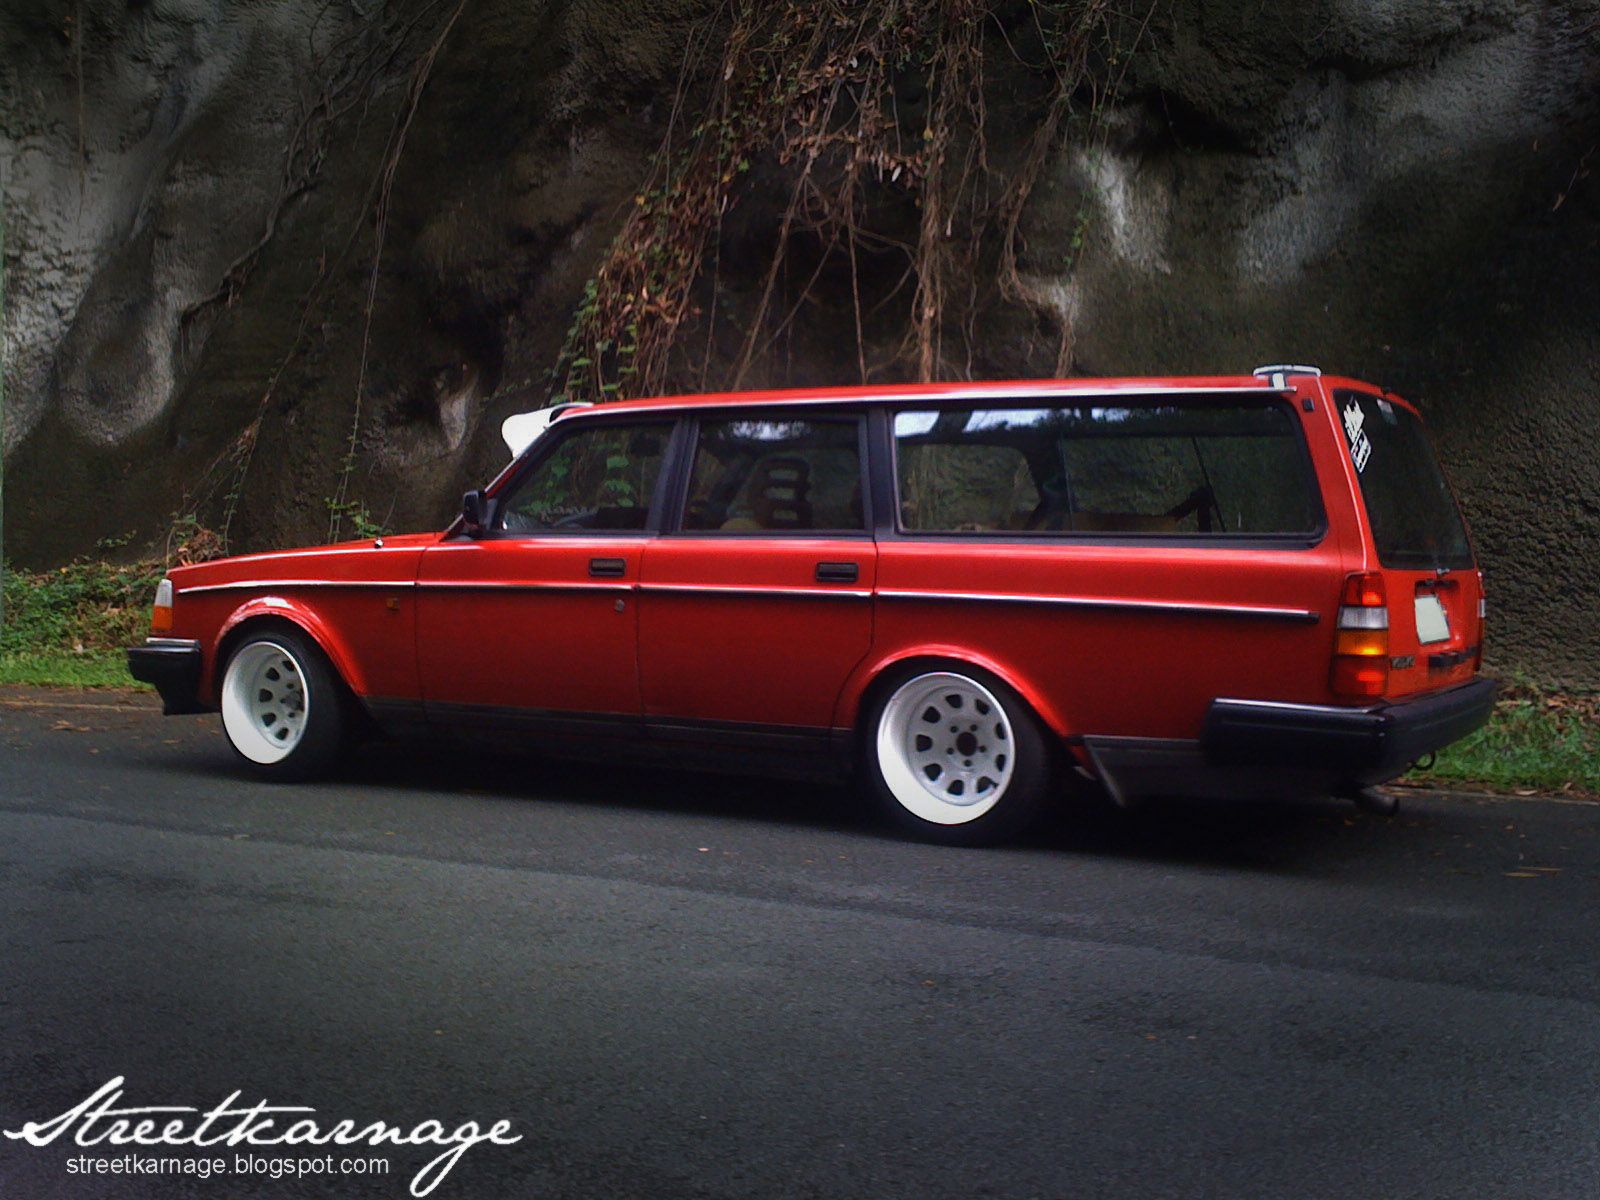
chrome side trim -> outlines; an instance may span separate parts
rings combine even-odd
[[[1381,705],[1363,705],[1343,706],[1260,700],[1251,700],[1225,697],[1216,699],[1213,703],[1218,704],[1240,705],[1250,708],[1263,708],[1275,710],[1310,714],[1342,716],[1380,711]]]
[[[237,590],[268,590],[294,588],[340,588],[363,589],[407,589],[416,586],[413,581],[405,580],[384,582],[370,581],[302,580],[282,579],[244,580],[225,583],[193,586],[175,589],[178,596],[204,593]]]
[[[269,551],[230,556],[227,561],[239,564],[271,562],[280,562],[290,559],[310,557],[323,558],[348,555],[370,555],[379,550],[390,556],[408,551],[420,553],[424,546],[413,545],[379,546],[376,538],[373,545],[342,547],[315,547],[302,549]]]
[[[249,580],[189,587],[182,590],[180,595],[243,590],[267,591],[298,588],[413,589],[433,591],[583,592],[626,593],[637,591],[715,595],[784,596],[815,598],[871,599],[874,594],[869,590],[831,588],[821,585],[814,588],[801,587],[679,584],[637,584],[626,582],[536,582],[449,580],[391,581],[273,580]]]
[[[1316,610],[1258,606],[1126,599],[898,589],[872,590],[813,587],[681,584],[677,583],[541,582],[537,583],[459,580],[377,582],[373,581],[281,580],[248,580],[183,588],[179,595],[245,590],[266,591],[297,588],[412,589],[447,591],[547,591],[644,592],[736,596],[763,596],[836,599],[873,599],[939,602],[997,603],[1107,611],[1150,612],[1283,621],[1314,624],[1321,619]]]
[[[994,593],[929,591],[898,589],[880,589],[877,594],[882,599],[945,602],[1003,603],[1111,611],[1150,612],[1291,621],[1298,623],[1316,624],[1321,615],[1314,610],[1275,607],[1087,597],[1040,596]]]
[[[871,599],[874,593],[870,590],[833,588],[822,585],[811,587],[682,584],[675,583],[638,584],[640,592],[736,596],[771,596],[819,599]]]
[[[153,637],[146,637],[145,643],[146,647],[154,649],[172,651],[197,651],[201,649],[201,644],[198,640],[168,637]]]
[[[416,586],[419,590],[432,591],[493,591],[516,592],[575,592],[630,593],[636,586],[627,582],[591,582],[583,580],[576,580],[569,582],[533,582],[454,580],[427,580],[417,582]]]

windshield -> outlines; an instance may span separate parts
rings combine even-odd
[[[1462,517],[1419,418],[1403,406],[1365,392],[1339,391],[1334,394],[1353,463],[1357,470],[1377,553],[1383,567],[1402,569],[1470,569],[1474,564]]]

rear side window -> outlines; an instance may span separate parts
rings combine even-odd
[[[1026,456],[1015,446],[971,440],[917,440],[909,437],[900,443],[899,456],[904,521],[908,528],[963,532],[1013,528],[1026,521],[1041,499]]]
[[[700,422],[682,528],[686,531],[749,533],[796,531],[860,532],[864,529],[861,478],[860,421],[854,418],[825,420],[779,420],[742,418]]]
[[[901,526],[906,532],[1048,534],[1313,536],[1322,528],[1323,516],[1297,418],[1278,402],[1252,400],[1165,400],[1143,405],[1089,404],[1070,407],[901,411],[894,418]]]
[[[1408,409],[1370,393],[1347,390],[1334,393],[1352,460],[1358,474],[1375,545],[1382,566],[1393,569],[1468,569],[1474,565],[1463,519],[1420,420]]]

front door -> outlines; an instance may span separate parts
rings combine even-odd
[[[640,673],[644,711],[654,728],[677,726],[685,730],[817,733],[829,729],[843,684],[871,647],[876,549],[863,506],[863,422],[859,417],[791,419],[770,413],[709,417],[695,423],[693,455],[682,506],[668,532],[645,546],[640,581]]]
[[[418,582],[418,657],[425,708],[431,721],[503,724],[571,717],[637,720],[640,713],[635,593],[644,548],[650,537],[648,516],[671,434],[671,423],[579,418],[566,431],[557,426],[531,453],[529,463],[502,488],[492,528],[481,536],[450,538],[424,552]]]

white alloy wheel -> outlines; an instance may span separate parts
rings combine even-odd
[[[966,676],[949,672],[932,672],[913,677],[900,685],[883,707],[876,729],[877,762],[884,783],[895,800],[913,816],[938,825],[960,825],[978,820],[998,805],[1012,784],[1017,752],[1012,724],[1001,702],[988,688]]]
[[[226,733],[236,750],[249,761],[263,765],[278,763],[288,757],[302,741],[310,711],[311,700],[304,669],[289,649],[274,641],[266,640],[247,643],[230,659],[221,691],[222,716]]]

